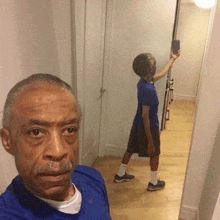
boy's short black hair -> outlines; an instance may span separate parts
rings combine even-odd
[[[132,66],[135,73],[142,78],[143,77],[145,77],[147,75],[154,75],[156,70],[156,59],[151,55],[153,54],[147,53],[141,53],[134,59],[133,64]]]

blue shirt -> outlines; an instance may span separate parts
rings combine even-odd
[[[23,184],[20,176],[17,176],[8,187],[4,193],[0,197],[0,219],[9,220],[43,220],[41,219],[48,220],[109,220],[112,218],[110,216],[108,200],[106,190],[103,179],[100,173],[96,169],[85,166],[77,166],[74,171],[72,177],[72,181],[80,191],[82,195],[82,202],[81,207],[79,213],[75,214],[67,214],[59,211],[49,206],[48,204],[36,197],[25,188]]]
[[[159,124],[158,117],[157,112],[158,114],[158,107],[159,103],[157,93],[154,84],[146,81],[147,80],[140,79],[137,85],[137,89],[138,105],[137,110],[133,123],[138,126],[143,126],[142,109],[142,107],[146,105],[146,106],[150,107],[149,113],[150,127],[151,128],[159,128]]]

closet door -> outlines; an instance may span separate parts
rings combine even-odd
[[[82,119],[81,123],[79,145],[80,143],[79,154],[79,161],[81,164],[92,165],[95,160],[99,155],[99,144],[100,126],[101,104],[102,97],[100,91],[102,85],[103,63],[103,56],[105,21],[105,15],[106,5],[104,0],[75,0],[73,6],[75,30],[76,46],[75,50],[76,54],[76,68],[77,74],[76,79],[77,91],[77,95],[82,111]]]

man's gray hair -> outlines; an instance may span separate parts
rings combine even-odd
[[[3,111],[2,124],[3,127],[9,127],[11,118],[11,107],[15,101],[18,95],[21,91],[22,90],[29,85],[35,82],[45,82],[49,84],[55,85],[59,87],[64,88],[71,92],[75,98],[75,100],[76,98],[73,90],[71,86],[59,78],[51,74],[43,73],[36,73],[38,74],[34,74],[25,79],[24,79],[19,82],[14,86],[12,88],[9,92],[6,99]],[[81,118],[80,107],[77,100],[76,100],[77,104],[79,116],[79,120]]]

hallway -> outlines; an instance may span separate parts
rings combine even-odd
[[[134,174],[136,178],[133,182],[115,183],[113,181],[114,176],[118,169],[121,159],[122,158],[108,156],[97,159],[93,166],[101,172],[105,180],[110,204],[111,213],[113,220],[146,220],[177,220],[178,218],[179,210],[186,167],[190,144],[193,125],[193,119],[195,107],[194,102],[182,100],[174,100],[170,107],[170,119],[166,124],[166,129],[161,132],[161,152],[159,170],[158,169],[160,178],[166,182],[166,186],[164,190],[153,192],[146,191],[146,183],[149,179],[149,163],[147,158],[135,159],[131,160],[128,167],[128,173]]]

